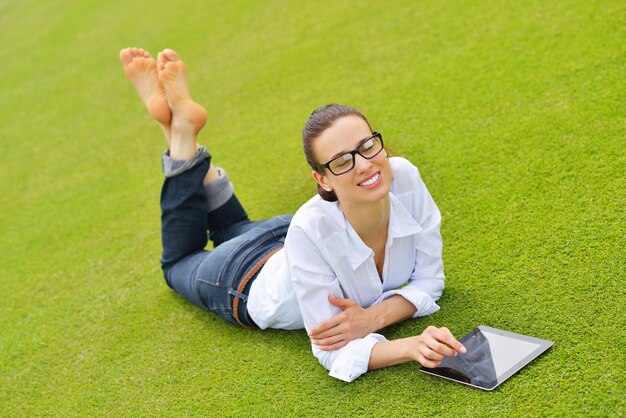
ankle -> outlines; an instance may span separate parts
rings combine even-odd
[[[197,149],[186,146],[177,146],[173,143],[169,151],[170,158],[173,160],[182,161],[187,161],[193,159],[194,155],[197,153]]]
[[[166,177],[172,177],[190,169],[201,163],[203,160],[212,158],[208,152],[207,152],[205,147],[200,147],[195,154],[194,154],[189,158],[181,158],[172,152],[172,148],[168,150],[163,154],[162,159],[163,171]],[[213,167],[211,163],[209,167]]]

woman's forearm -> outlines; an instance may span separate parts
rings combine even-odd
[[[416,311],[415,305],[400,295],[396,295],[378,304],[372,306],[367,309],[373,318],[372,323],[374,328],[371,332],[375,332],[385,327],[405,320],[411,317]]]
[[[380,342],[375,344],[371,352],[370,359],[368,365],[368,370],[372,370],[416,360],[413,354],[419,336],[410,337],[384,342]]]
[[[455,356],[459,353],[463,354],[467,352],[466,348],[455,338],[446,327],[438,328],[430,325],[421,335],[385,342],[379,342],[374,345],[371,352],[368,366],[368,370],[376,369],[403,363],[410,361],[417,361],[423,365],[430,368],[437,367],[446,356]]]

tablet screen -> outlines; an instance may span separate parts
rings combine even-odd
[[[551,341],[543,340],[480,325],[460,340],[466,348],[468,352],[452,357],[446,357],[437,368],[428,368],[422,367],[422,371],[488,390],[492,389],[530,362],[553,344]]]

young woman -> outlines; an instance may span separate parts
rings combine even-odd
[[[388,325],[413,317],[428,315],[440,309],[436,303],[444,287],[439,211],[421,179],[417,168],[404,158],[388,158],[381,134],[372,130],[366,118],[354,108],[338,105],[322,106],[312,113],[303,130],[303,148],[319,193],[302,206],[295,215],[283,215],[256,222],[250,220],[234,193],[226,172],[213,164],[211,155],[195,141],[206,120],[206,110],[192,100],[187,87],[184,64],[173,50],[167,49],[159,53],[156,62],[144,49],[128,48],[119,53],[126,73],[152,117],[161,125],[170,146],[162,157],[165,179],[161,194],[163,251],[161,261],[166,283],[190,302],[215,313],[233,324],[248,328],[307,329],[314,354],[332,376],[350,382],[366,371],[415,360],[428,367],[436,367],[445,356],[453,356],[466,350],[446,328],[428,327],[421,335],[390,341],[375,332]],[[207,232],[214,245],[214,250],[206,252]]]

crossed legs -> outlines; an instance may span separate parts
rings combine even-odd
[[[186,78],[186,67],[174,50],[166,49],[158,53],[156,62],[147,51],[139,48],[127,48],[120,51],[120,59],[123,63],[125,72],[151,116],[161,126],[169,145],[169,156],[174,160],[191,160],[198,151],[197,135],[206,123],[207,113],[203,107],[192,100],[188,88]],[[208,170],[202,184],[207,185],[219,178],[219,173],[213,164]]]
[[[161,261],[167,280],[167,271],[180,260],[194,253],[203,251],[207,243],[207,229],[215,247],[251,228],[253,224],[233,192],[232,185],[223,171],[212,164],[210,154],[196,142],[198,134],[206,123],[207,113],[203,107],[192,100],[186,83],[186,67],[175,51],[168,49],[160,52],[155,61],[146,50],[138,48],[126,48],[119,52],[125,72],[151,116],[161,126],[170,147],[163,157],[164,170],[166,175],[161,194],[163,255]]]
[[[247,314],[245,300],[238,296],[239,304],[234,303],[235,293],[249,289],[237,290],[242,271],[247,271],[261,258],[282,244],[275,234],[286,232],[288,221],[283,218],[252,222],[234,194],[232,185],[224,171],[212,164],[211,155],[197,143],[197,135],[206,123],[207,113],[204,108],[192,100],[186,83],[186,67],[174,50],[167,49],[159,53],[155,61],[145,49],[127,48],[119,52],[125,72],[151,116],[161,126],[170,147],[162,157],[165,177],[161,194],[161,232],[163,248],[161,263],[166,281],[171,288],[192,303],[216,313],[232,323],[253,325]],[[206,251],[207,231],[215,247],[213,251]]]

